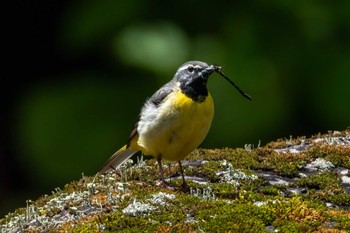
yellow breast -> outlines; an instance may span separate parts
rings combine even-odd
[[[197,102],[188,97],[180,91],[173,91],[157,109],[153,109],[156,113],[154,119],[145,125],[149,127],[142,126],[142,129],[138,129],[139,135],[137,141],[134,145],[135,149],[141,150],[145,155],[152,155],[156,157],[160,156],[164,159],[178,161],[183,159],[190,153],[199,146],[207,134],[213,118],[214,112],[214,107],[212,98],[210,93],[203,102]]]

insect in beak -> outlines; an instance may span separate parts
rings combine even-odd
[[[238,90],[241,95],[246,98],[250,100],[252,100],[252,97],[246,93],[240,88],[231,80],[220,70],[222,70],[222,66],[212,65],[212,69],[219,74]]]

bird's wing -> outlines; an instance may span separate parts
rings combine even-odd
[[[174,90],[174,84],[172,81],[164,85],[150,97],[147,101],[152,103],[157,107],[161,104],[166,97]]]
[[[138,123],[140,119],[140,115],[132,130],[127,143],[126,145],[112,155],[107,161],[103,167],[100,171],[100,173],[104,173],[117,168],[133,155],[139,151],[135,150],[134,150],[130,148],[130,144],[135,141],[132,140],[137,140],[138,134],[137,130],[138,126]],[[148,105],[153,105],[156,109],[173,90],[174,86],[174,83],[170,82],[163,86],[150,97],[146,102],[144,106],[144,108]]]

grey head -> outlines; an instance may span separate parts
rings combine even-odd
[[[199,61],[189,61],[180,66],[174,76],[172,81],[176,83],[184,94],[196,101],[201,102],[205,100],[208,95],[207,84],[208,78],[218,67],[213,65],[207,65],[209,64]]]

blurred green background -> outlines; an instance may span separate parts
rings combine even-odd
[[[198,1],[151,1],[139,0],[117,1],[108,0],[100,1],[85,0],[81,1],[57,1],[13,2],[11,6],[5,7],[7,14],[1,16],[5,25],[4,62],[2,73],[1,109],[0,179],[2,190],[0,196],[0,217],[17,207],[25,205],[25,199],[35,199],[44,194],[50,194],[53,189],[80,178],[81,174],[94,175],[112,153],[125,143],[145,99],[150,96],[162,85],[170,80],[178,67],[187,60],[200,60],[212,64],[223,65],[225,74],[253,97],[252,103],[241,97],[237,91],[218,75],[212,75],[208,85],[215,102],[215,117],[210,131],[202,146],[207,148],[242,147],[246,144],[265,144],[271,140],[283,137],[308,135],[329,130],[342,130],[349,126],[350,76],[350,1]]]

